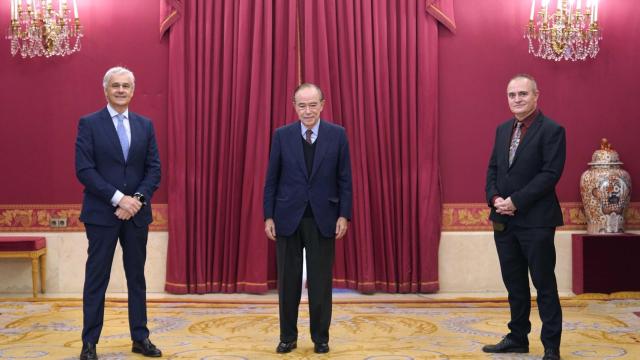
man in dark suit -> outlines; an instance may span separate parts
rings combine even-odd
[[[83,323],[81,360],[97,359],[96,346],[103,326],[105,293],[108,285],[115,248],[119,238],[123,254],[123,262],[128,286],[128,313],[133,352],[152,357],[160,357],[162,352],[150,342],[146,311],[146,286],[144,272],[148,226],[153,221],[150,200],[160,181],[160,163],[153,125],[149,119],[127,110],[134,92],[135,82],[133,72],[121,67],[116,67],[108,70],[103,79],[104,92],[108,103],[105,108],[80,118],[76,143],[76,175],[84,187],[83,203],[80,219],[84,224],[89,244],[83,295]]]
[[[554,242],[555,228],[563,224],[561,209],[554,189],[561,176],[565,162],[566,144],[564,128],[545,116],[537,107],[539,92],[535,81],[530,75],[520,74],[511,79],[507,88],[508,104],[515,117],[498,126],[494,145],[487,172],[486,197],[491,210],[490,219],[493,223],[495,240],[504,283],[507,288],[511,314],[511,320],[508,325],[510,332],[497,344],[484,346],[482,351],[492,353],[503,353],[510,352],[525,353],[529,351],[528,334],[532,328],[529,320],[531,301],[528,272],[537,290],[537,302],[542,323],[541,340],[545,349],[543,360],[555,360],[560,358],[560,345],[562,326],[562,315],[554,272],[556,257]]]
[[[335,240],[340,239],[345,235],[351,215],[352,191],[350,160],[348,142],[344,128],[319,119],[324,103],[322,91],[315,85],[306,83],[299,86],[294,93],[293,104],[300,120],[280,128],[274,133],[264,191],[264,205],[265,231],[268,238],[276,241],[280,327],[280,342],[276,349],[277,353],[288,353],[297,347],[297,319],[302,287],[303,248],[306,249],[307,275],[311,338],[316,353],[329,353],[329,330],[332,308],[332,269],[334,258]]]

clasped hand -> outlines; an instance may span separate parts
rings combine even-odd
[[[130,196],[124,195],[118,204],[118,208],[116,209],[115,214],[120,220],[128,220],[137,214],[137,213],[142,207],[142,203],[136,199]]]
[[[515,215],[515,211],[517,210],[510,197],[506,199],[501,198],[503,197],[499,197],[495,199],[494,204],[497,213],[502,215],[513,216]]]

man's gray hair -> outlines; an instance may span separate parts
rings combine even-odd
[[[538,88],[537,83],[533,76],[530,75],[525,73],[519,73],[521,74],[517,74],[510,79],[508,83],[516,79],[522,78],[530,80],[532,83],[534,92],[538,93]]]
[[[319,86],[316,85],[311,83],[302,83],[294,90],[293,101],[293,102],[297,101],[295,99],[296,94],[300,91],[306,89],[312,88],[316,90],[319,93],[320,97],[320,101],[324,101],[324,96],[322,91]]]
[[[126,68],[125,67],[117,66],[118,67],[113,67],[108,70],[107,71],[104,76],[103,81],[103,86],[104,90],[106,90],[110,80],[113,75],[120,74],[126,74],[130,76],[132,83],[132,87],[135,88],[135,78],[133,72]]]

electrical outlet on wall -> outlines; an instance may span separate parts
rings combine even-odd
[[[50,227],[55,228],[67,227],[67,218],[65,217],[59,217],[57,218],[50,218],[49,225],[50,223]]]

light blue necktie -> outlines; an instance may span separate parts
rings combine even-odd
[[[122,149],[125,161],[127,160],[130,145],[128,139],[126,130],[124,126],[124,117],[121,113],[116,115],[117,121],[117,126],[116,128],[119,139]]]

